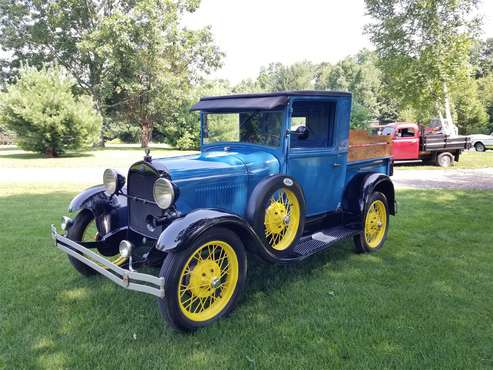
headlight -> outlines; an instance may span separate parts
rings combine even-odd
[[[153,189],[154,200],[161,209],[166,209],[170,207],[173,203],[175,199],[175,194],[174,189],[172,183],[168,180],[164,178],[160,178],[155,181]]]
[[[105,190],[106,195],[110,196],[122,189],[125,183],[125,177],[119,174],[116,170],[110,169],[105,169],[103,176],[103,182]]]
[[[111,169],[107,169],[104,171],[103,178],[103,182],[105,189],[105,193],[109,196],[115,193],[117,184],[117,174],[115,170]]]

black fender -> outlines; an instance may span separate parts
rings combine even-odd
[[[381,173],[362,173],[353,177],[347,185],[344,191],[342,205],[343,211],[347,214],[355,216],[358,221],[360,221],[368,198],[373,192],[378,191],[383,193],[387,197],[389,208],[389,213],[395,216],[396,212],[395,193],[394,186],[389,176]]]
[[[289,258],[282,258],[272,255],[263,245],[261,240],[248,222],[238,215],[229,213],[225,211],[213,209],[198,209],[181,218],[175,220],[161,233],[155,246],[155,249],[161,252],[177,252],[186,248],[206,231],[215,226],[221,226],[230,229],[238,235],[244,244],[247,250],[258,255],[268,261],[274,263],[287,263],[293,260]]]
[[[165,252],[176,252],[185,249],[206,231],[213,227],[220,226],[230,229],[238,235],[248,250],[255,251],[261,246],[261,241],[246,220],[239,216],[225,211],[213,209],[199,209],[189,213],[183,217],[176,219],[170,223],[160,235],[155,247],[158,251]]]
[[[112,231],[123,228],[128,226],[127,198],[122,194],[110,196],[105,195],[103,185],[95,185],[83,191],[73,198],[68,207],[68,211],[72,213],[78,211],[87,210],[93,213],[95,218],[98,231],[102,237]],[[123,188],[121,193],[126,194],[126,188]]]

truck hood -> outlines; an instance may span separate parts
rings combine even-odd
[[[237,151],[209,151],[197,154],[163,158],[153,160],[152,164],[155,168],[168,172],[173,182],[180,183],[180,182],[207,179],[229,178],[232,176],[245,176],[250,175],[255,176],[270,174],[279,172],[279,162],[275,156],[269,153],[261,151],[257,151],[253,153],[244,153]]]
[[[270,175],[279,173],[280,165],[279,160],[271,153],[260,151],[251,152],[229,151],[207,151],[200,154],[158,159],[153,160],[152,164],[157,170],[167,172],[179,190],[179,194],[176,205],[178,210],[184,214],[200,208],[209,208],[222,209],[243,216],[245,215],[247,203],[250,193],[259,181]]]

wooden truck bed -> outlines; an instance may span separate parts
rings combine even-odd
[[[383,136],[369,135],[366,130],[350,130],[349,137],[349,146],[348,161],[357,161],[376,158],[390,157],[392,154],[392,137],[387,135]]]

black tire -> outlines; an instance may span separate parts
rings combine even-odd
[[[207,326],[222,317],[226,316],[234,309],[243,290],[245,285],[247,270],[247,257],[243,243],[235,233],[226,228],[216,227],[207,231],[186,249],[174,253],[170,252],[165,258],[159,276],[164,277],[165,283],[165,299],[157,299],[159,308],[163,318],[175,329],[179,331],[193,331],[198,328]],[[212,318],[202,321],[193,320],[186,316],[179,303],[179,287],[181,275],[189,260],[201,247],[212,241],[221,241],[229,244],[232,248],[237,258],[238,266],[238,279],[232,295],[222,309]]]
[[[437,157],[437,165],[441,167],[446,168],[454,165],[454,158],[451,154],[446,152],[447,153],[440,153]]]
[[[486,148],[484,144],[480,142],[476,142],[478,143],[475,143],[474,147],[477,152],[485,152],[486,150]]]
[[[253,228],[262,241],[267,251],[274,257],[284,257],[288,256],[302,234],[304,229],[305,219],[305,202],[303,192],[300,186],[292,178],[285,176],[276,176],[265,180],[257,185],[251,195],[248,206],[247,217]],[[299,215],[300,213],[298,228],[290,246],[280,251],[275,249],[270,246],[265,234],[265,218],[268,203],[273,194],[282,189],[286,189],[292,192],[295,196],[299,205]]]
[[[67,236],[68,239],[78,242],[82,241],[83,236],[84,232],[87,227],[94,219],[94,216],[91,211],[83,210],[76,216],[71,226],[68,231]],[[97,273],[91,268],[68,254],[68,259],[73,266],[81,275],[86,276],[91,276]]]
[[[362,232],[354,237],[354,243],[356,251],[360,253],[368,253],[377,251],[382,248],[387,237],[389,226],[389,209],[388,202],[386,197],[383,193],[379,192],[375,192],[370,195],[365,205],[364,212],[364,216],[362,220]],[[381,241],[375,246],[370,246],[367,241],[365,237],[365,232],[366,220],[368,216],[368,212],[370,207],[375,201],[380,201],[384,204],[385,208],[386,217],[385,228]]]

